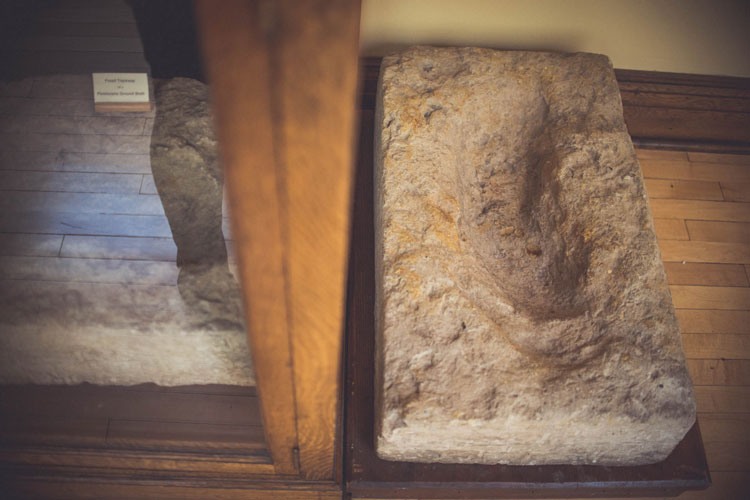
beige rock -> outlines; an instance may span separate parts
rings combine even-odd
[[[375,182],[376,238],[376,449],[381,458],[419,462],[533,464],[643,464],[663,461],[695,422],[695,401],[638,163],[624,123],[619,92],[609,59],[602,55],[496,51],[487,49],[418,47],[383,60],[376,112]]]

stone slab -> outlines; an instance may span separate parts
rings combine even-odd
[[[695,422],[695,400],[640,170],[624,121],[620,96],[610,61],[602,55],[496,51],[491,49],[417,47],[383,59],[376,108],[375,166],[376,304],[376,450],[381,459],[442,463],[635,465],[662,461]]]

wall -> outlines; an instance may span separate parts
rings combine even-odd
[[[510,49],[570,51],[584,51],[608,54],[616,68],[750,77],[750,3],[746,0],[442,0],[362,0],[361,51],[364,56],[384,55],[399,47],[413,44],[470,45]]]

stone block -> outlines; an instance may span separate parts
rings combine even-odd
[[[376,314],[376,450],[383,459],[424,462],[504,464],[580,464],[635,465],[662,461],[695,422],[695,401],[641,173],[624,121],[620,96],[610,61],[602,55],[496,51],[487,49],[417,47],[383,59],[377,99],[375,148]]]

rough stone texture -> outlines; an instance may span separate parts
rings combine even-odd
[[[223,174],[219,160],[207,85],[197,80],[186,78],[174,78],[166,80],[154,80],[155,114],[150,148],[152,173],[177,249],[177,265],[180,269],[178,280],[179,291],[190,315],[199,327],[244,331],[239,287],[228,269],[228,260],[222,225]]]
[[[377,311],[376,435],[378,455],[386,459],[426,462],[532,464],[644,464],[664,460],[695,421],[695,401],[638,163],[624,123],[619,92],[609,60],[601,55],[495,51],[486,49],[417,47],[383,60],[376,115],[375,178]]]

